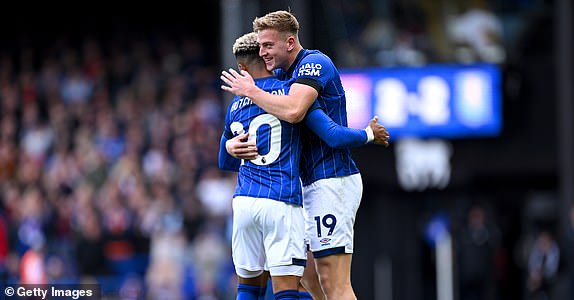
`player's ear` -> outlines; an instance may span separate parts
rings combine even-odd
[[[248,71],[248,70],[247,66],[240,63],[238,63],[238,68],[240,71],[243,70]]]
[[[288,51],[292,51],[294,49],[296,41],[295,37],[293,35],[289,35],[287,41],[287,47]]]

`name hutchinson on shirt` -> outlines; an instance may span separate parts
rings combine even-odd
[[[252,101],[249,97],[241,97],[240,99],[233,103],[230,111],[233,112],[233,111],[241,109],[254,103]],[[285,88],[280,88],[282,89],[278,89],[269,91],[271,94],[276,95],[285,95]]]

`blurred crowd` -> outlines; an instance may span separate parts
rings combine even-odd
[[[235,184],[234,175],[221,173],[216,165],[224,106],[219,92],[218,69],[206,62],[203,47],[193,36],[167,37],[140,37],[134,34],[104,41],[86,35],[78,41],[62,38],[41,47],[26,47],[0,55],[0,281],[28,283],[99,282],[106,295],[122,295],[122,299],[136,299],[148,294],[150,299],[219,299],[235,286],[229,251],[229,233],[230,203]]]
[[[45,45],[24,46],[10,51],[0,50],[0,283],[47,283],[74,282],[101,283],[103,294],[124,299],[233,299],[236,285],[230,252],[231,201],[237,177],[217,169],[217,156],[228,95],[221,95],[218,63],[206,60],[208,48],[192,35],[143,35],[123,33],[106,39],[85,34],[76,40],[60,37]],[[316,35],[317,45],[324,38],[334,48],[323,50],[333,57],[338,67],[412,66],[441,62],[485,62],[502,64],[511,59],[509,52],[518,38],[521,25],[513,15],[502,18],[491,9],[489,2],[504,5],[505,1],[396,1],[368,1],[343,0],[320,8],[329,17],[324,20],[335,33]],[[460,251],[460,283],[468,293],[460,299],[496,299],[496,267],[509,262],[500,261],[501,231],[480,206],[470,210],[461,227],[456,246]],[[548,278],[554,278],[560,258],[553,235],[544,232],[524,245],[525,251],[521,264],[527,274],[524,285],[532,294],[545,292],[553,281],[545,278],[544,269],[552,255]],[[542,2],[523,0],[524,7]]]
[[[511,45],[514,44],[524,24],[521,15],[535,8],[536,4],[532,1],[523,1],[515,6],[525,10],[512,10],[512,13],[501,13],[501,1],[483,0],[397,1],[363,1],[341,0],[338,5],[325,6],[326,14],[334,16],[326,18],[337,33],[332,33],[327,37],[336,41],[333,51],[339,67],[347,68],[382,66],[386,67],[403,66],[418,66],[435,63],[476,63],[483,62],[501,64],[506,62]],[[508,0],[508,6],[513,6]]]

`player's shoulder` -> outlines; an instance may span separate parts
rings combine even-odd
[[[234,96],[234,97],[229,103],[227,107],[227,111],[226,115],[229,117],[233,114],[236,109],[237,111],[238,103],[243,97],[238,96]]]
[[[241,99],[241,97],[236,95],[236,96],[233,97],[229,103],[227,107],[227,111],[229,112],[232,108],[234,104],[235,103]]]
[[[260,78],[255,81],[255,84],[260,88],[268,92],[273,93],[275,92],[273,91],[283,91],[286,89],[288,89],[289,83],[288,81],[281,80],[273,76],[269,76],[271,77]]]
[[[332,64],[332,62],[331,58],[319,50],[305,50],[305,52],[301,60],[302,64],[313,61],[323,62],[327,62],[331,64]]]
[[[276,77],[274,76],[270,76],[266,77],[260,78],[255,79],[255,84],[259,87],[263,89],[264,89],[269,86],[274,86],[283,84],[282,83],[282,81]]]
[[[303,74],[307,72],[304,70],[319,70],[320,73],[327,72],[326,75],[336,71],[336,67],[330,58],[325,54],[318,50],[306,50],[306,52],[302,58],[299,62],[297,68],[297,74]]]

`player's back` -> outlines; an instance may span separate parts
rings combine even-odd
[[[297,57],[291,68],[286,72],[279,72],[278,76],[284,79],[289,79],[293,82],[306,84],[316,89],[319,93],[317,101],[326,114],[338,124],[347,127],[346,96],[340,78],[339,72],[329,57],[317,50],[311,50],[303,49]],[[301,158],[301,179],[304,186],[320,179],[344,176],[360,173],[352,158],[350,149],[336,149],[332,148],[320,138],[309,130],[302,130],[302,136],[303,148]]]
[[[302,205],[301,186],[299,170],[301,146],[299,126],[280,120],[276,117],[267,113],[246,97],[235,97],[230,104],[226,116],[225,129],[229,134],[236,135],[244,131],[249,131],[248,139],[256,142],[259,154],[256,159],[243,162],[239,170],[237,187],[234,196],[247,196],[259,198],[267,198],[299,205]],[[272,94],[287,94],[289,84],[271,77],[255,79],[255,83],[264,90]]]

